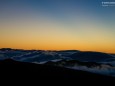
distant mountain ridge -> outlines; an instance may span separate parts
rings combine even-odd
[[[82,61],[86,61],[90,62],[88,61],[93,62],[97,62],[98,60],[98,62],[106,60],[113,58],[111,55],[104,53],[98,52],[94,52],[88,51],[90,52],[86,51],[87,52],[83,52],[75,53],[69,56],[73,59],[76,59]]]
[[[86,50],[86,52],[75,50],[69,50],[55,51],[51,51],[35,50],[27,50],[13,49],[7,48],[3,48],[1,49],[0,50],[0,59],[2,60],[3,58],[3,61],[6,57],[6,59],[11,58],[15,60],[22,61],[32,62],[34,61],[38,62],[43,61],[48,61],[58,59],[70,59],[82,61],[98,62],[105,61],[112,59],[112,61],[114,57],[115,56],[104,53],[98,52],[87,52]]]

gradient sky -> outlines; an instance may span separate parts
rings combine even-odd
[[[102,1],[115,1],[115,0],[0,0],[0,48],[8,48],[31,49],[36,49],[55,50],[74,49],[86,51],[100,51],[104,52],[115,53],[115,6],[108,6],[106,7],[102,6]]]

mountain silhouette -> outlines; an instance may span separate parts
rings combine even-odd
[[[5,59],[7,60],[0,61],[0,74],[2,74],[1,77],[3,76],[3,77],[7,76],[8,77],[15,76],[16,78],[23,77],[23,78],[32,77],[34,76],[38,78],[38,79],[43,78],[47,78],[49,77],[53,79],[53,78],[68,79],[70,80],[74,78],[75,79],[80,81],[87,80],[115,80],[115,78],[114,77],[106,76],[98,74],[96,74],[88,72],[77,70],[70,69],[61,67],[58,67],[50,65],[45,65],[30,63],[25,62],[21,62],[15,61],[11,59]]]
[[[80,53],[75,53],[69,56],[73,59],[80,60],[81,61],[85,61],[90,62],[88,61],[93,62],[98,62],[105,61],[109,59],[110,59],[114,58],[110,55],[105,53],[97,52],[78,52]]]

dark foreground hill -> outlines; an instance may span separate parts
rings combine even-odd
[[[36,64],[23,62],[20,62],[9,59],[1,61],[0,62],[0,77],[4,78],[5,77],[6,79],[6,76],[8,80],[10,78],[19,79],[17,78],[26,79],[32,79],[32,80],[37,78],[37,80],[42,78],[43,79],[49,78],[50,79],[58,79],[58,80],[62,79],[73,80],[71,79],[78,81],[95,80],[97,81],[102,80],[102,81],[106,80],[111,81],[115,80],[115,77],[106,76],[92,73],[86,72],[84,71],[74,70],[66,68],[58,67],[47,65]]]

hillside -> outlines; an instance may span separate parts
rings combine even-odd
[[[115,78],[113,77],[101,75],[87,72],[83,71],[70,69],[61,67],[57,67],[48,65],[34,64],[32,63],[20,62],[9,59],[1,61],[0,62],[0,75],[1,73],[3,77],[7,76],[8,77],[13,77],[15,76],[17,78],[21,77],[25,78],[30,77],[37,77],[38,79],[42,78],[46,79],[44,78],[48,78],[48,77],[53,79],[54,78],[66,79],[70,80],[73,79],[81,81],[82,79],[82,81],[89,80],[98,80],[96,81],[103,80],[101,81],[106,80],[115,80]]]

